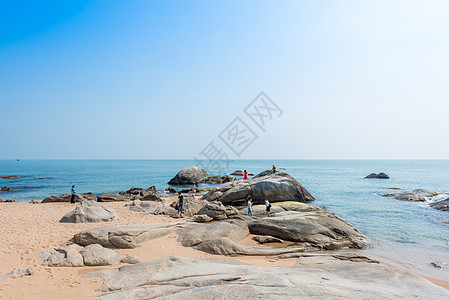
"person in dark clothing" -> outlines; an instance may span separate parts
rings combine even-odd
[[[178,214],[180,217],[183,213],[183,196],[180,191],[179,193],[178,191]]]
[[[75,197],[76,193],[75,189],[75,185],[72,185],[71,192],[71,196],[70,201],[73,205],[75,202]]]
[[[276,168],[274,164],[272,167],[272,170],[273,174],[276,173]]]

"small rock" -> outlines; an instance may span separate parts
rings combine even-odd
[[[442,269],[441,265],[435,262],[432,262],[429,264],[438,269]]]
[[[283,243],[283,240],[282,240],[278,238],[266,235],[258,235],[254,237],[253,236],[253,241],[254,240],[261,244],[268,243]]]
[[[372,173],[365,177],[365,178],[372,179],[389,179],[390,177],[385,173],[382,172],[378,174],[374,173]]]
[[[121,261],[122,263],[133,264],[137,264],[141,262],[136,258],[132,256],[128,256],[124,257]]]
[[[19,278],[25,276],[30,276],[35,274],[35,272],[31,267],[26,269],[22,268],[19,268],[15,269],[11,272],[6,274],[5,275],[0,277],[0,280],[5,279],[11,278],[14,279]]]
[[[172,194],[178,193],[177,192],[174,188],[170,187],[169,187],[165,189],[166,192]]]
[[[7,199],[3,202],[13,203],[11,202],[17,202],[15,200],[11,199]]]
[[[92,244],[87,246],[80,252],[84,259],[84,264],[87,266],[100,266],[111,265],[120,262],[124,256],[118,253],[113,250],[106,248],[98,244]]]

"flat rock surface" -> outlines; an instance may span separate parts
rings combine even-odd
[[[330,258],[322,264],[306,266],[298,265],[291,267],[253,266],[229,259],[207,258],[168,257],[139,264],[125,266],[115,269],[97,271],[83,276],[88,277],[102,277],[103,283],[98,291],[97,299],[105,300],[128,299],[314,299],[449,299],[449,291],[434,285],[422,278],[407,272],[375,263],[357,262],[351,262]]]

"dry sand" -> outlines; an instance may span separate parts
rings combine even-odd
[[[42,249],[51,251],[65,243],[77,233],[86,229],[110,225],[142,224],[168,222],[174,220],[166,216],[143,215],[137,212],[130,211],[124,202],[106,203],[116,211],[120,219],[112,222],[75,224],[59,223],[59,219],[68,212],[74,209],[75,205],[64,203],[35,204],[16,202],[18,203],[0,203],[0,218],[2,226],[0,242],[0,277],[16,268],[27,268],[32,267],[35,271],[35,275],[14,279],[0,280],[0,299],[89,299],[94,293],[95,289],[101,285],[100,278],[84,279],[80,275],[103,268],[114,268],[120,265],[101,267],[58,268],[42,266],[42,260],[36,256]],[[117,251],[122,254],[131,255],[144,262],[163,257],[171,256],[208,257],[220,257],[192,249],[183,247],[178,243],[176,234],[171,234],[161,238],[141,244],[142,247],[134,249],[121,249]],[[252,265],[290,266],[296,261],[292,259],[276,259],[261,257],[246,257],[231,257]],[[449,289],[449,283],[428,278],[433,282]],[[248,245],[255,243],[250,236],[241,242]]]

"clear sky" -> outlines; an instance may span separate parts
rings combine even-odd
[[[240,116],[259,137],[242,153],[241,158],[345,159],[380,159],[449,158],[448,116],[449,112],[449,1],[273,1],[113,1],[22,1],[0,1],[0,159],[31,158],[193,158],[212,140],[225,149],[218,136],[235,117]],[[246,118],[243,110],[262,90],[284,111],[281,116],[270,121],[264,133]]]

